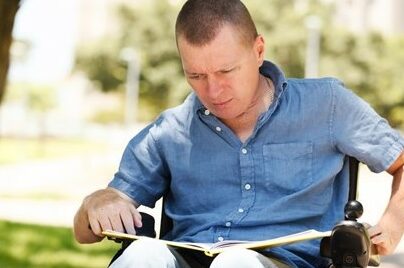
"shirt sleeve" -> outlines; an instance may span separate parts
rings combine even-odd
[[[336,80],[332,84],[333,99],[332,106],[332,114],[330,122],[330,132],[333,142],[337,149],[343,153],[354,157],[367,165],[374,172],[381,172],[389,168],[399,156],[404,148],[404,140],[396,130],[392,129],[388,122],[374,111],[369,104],[347,89],[343,85],[340,81]]]
[[[108,186],[119,190],[123,192],[140,204],[150,207],[154,207],[156,202],[164,193],[168,185],[169,176],[168,176],[163,159],[159,151],[158,145],[152,134],[152,130],[157,126],[152,124],[143,130],[131,140],[124,151],[120,164],[119,169]]]

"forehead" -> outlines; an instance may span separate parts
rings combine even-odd
[[[178,47],[183,66],[186,71],[191,72],[213,71],[216,69],[225,68],[235,64],[247,53],[252,50],[252,46],[247,46],[240,37],[238,33],[230,26],[223,26],[214,39],[208,43],[203,45],[195,45],[188,42],[184,37],[180,36],[178,39]]]

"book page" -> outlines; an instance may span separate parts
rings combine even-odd
[[[202,243],[180,242],[164,240],[159,240],[169,246],[179,247],[184,248],[201,251],[205,252],[206,255],[211,256],[218,254],[229,248],[234,247],[240,247],[248,249],[262,249],[269,248],[302,241],[321,238],[326,237],[331,235],[331,231],[321,232],[314,230],[308,230],[306,231],[272,239],[259,241],[246,241],[226,240],[221,242],[213,243]],[[144,239],[156,239],[152,238],[128,234],[112,231],[105,231],[102,233],[112,239],[129,239],[133,240]]]
[[[299,242],[307,240],[322,238],[331,236],[331,231],[320,232],[312,229],[306,231],[272,239],[259,241],[251,241],[248,243],[239,244],[236,246],[238,246],[246,248],[250,248],[259,249],[272,247],[279,246],[287,244]]]
[[[157,239],[158,240],[169,246],[179,247],[197,250],[202,251],[206,251],[211,249],[212,245],[215,245],[212,243],[202,243],[182,242],[170,241],[161,239]],[[102,232],[104,235],[113,240],[120,239],[134,240],[145,239],[155,239],[157,238],[150,238],[150,237],[134,235],[115,231],[107,230]]]

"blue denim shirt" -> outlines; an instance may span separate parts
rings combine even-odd
[[[373,111],[369,105],[345,88],[341,82],[333,78],[313,79],[286,79],[280,68],[269,62],[265,62],[259,72],[273,80],[276,87],[274,101],[267,111],[260,116],[252,134],[244,143],[225,125],[205,108],[193,93],[179,106],[164,112],[150,125],[132,139],[125,150],[119,170],[109,185],[124,192],[142,205],[154,207],[155,203],[162,195],[166,194],[166,213],[173,219],[174,227],[166,238],[179,241],[206,242],[216,242],[223,239],[252,240],[262,240],[311,229],[330,230],[339,221],[343,219],[343,210],[348,194],[348,169],[345,156],[352,155],[367,165],[375,172],[384,171],[392,164],[403,150],[404,144],[402,137],[389,126],[387,122]],[[313,240],[270,250],[274,254],[290,261],[298,267],[321,267],[319,255],[319,240]]]

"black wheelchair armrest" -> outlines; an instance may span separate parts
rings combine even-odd
[[[136,234],[140,236],[145,236],[149,237],[154,238],[156,237],[155,224],[155,219],[149,214],[142,212],[140,212],[140,213],[142,217],[142,227],[140,228],[136,228]]]
[[[342,221],[334,227],[331,236],[321,241],[320,251],[322,255],[332,259],[332,262],[335,267],[368,267],[370,256],[370,249],[371,243],[365,227],[360,223],[352,221]]]
[[[331,259],[333,267],[337,268],[348,267],[358,267],[379,266],[380,261],[371,242],[367,229],[364,225],[355,220],[363,214],[363,206],[357,201],[353,200],[348,202],[345,208],[346,219],[338,224],[333,228],[331,236],[321,240],[320,251],[321,255]]]

